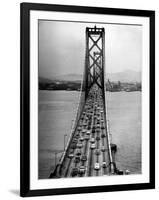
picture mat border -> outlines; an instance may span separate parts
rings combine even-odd
[[[20,195],[24,197],[29,196],[45,195],[82,193],[95,192],[130,190],[146,189],[150,189],[155,187],[155,130],[155,90],[155,11],[137,10],[125,9],[105,8],[74,6],[41,4],[25,3],[21,3],[21,89],[21,141],[20,145],[21,149],[21,164],[20,168],[21,172],[20,179]],[[30,57],[30,42],[30,34],[29,36],[30,28],[30,10],[38,10],[57,11],[64,12],[62,11],[72,12],[73,9],[76,12],[89,13],[93,13],[110,14],[128,16],[126,15],[137,16],[144,16],[150,19],[150,75],[149,73],[150,80],[150,101],[151,105],[150,116],[149,120],[151,125],[150,130],[151,131],[149,145],[150,143],[150,178],[149,183],[134,184],[114,185],[116,186],[109,185],[105,186],[105,185],[100,186],[71,188],[56,189],[52,188],[51,189],[31,190],[30,187],[30,153],[29,155],[30,147],[30,136],[29,132],[30,122],[30,117],[29,113],[30,109],[30,104],[29,100],[30,96],[30,76],[29,78],[30,71],[30,67],[29,63]]]
[[[30,140],[31,147],[30,148],[31,161],[30,170],[31,189],[44,189],[57,188],[72,187],[91,186],[104,185],[127,184],[149,182],[149,109],[142,109],[142,159],[142,174],[137,175],[125,176],[107,176],[107,179],[105,176],[99,177],[85,177],[81,183],[81,179],[66,178],[58,179],[38,179],[38,47],[38,20],[42,19],[43,20],[47,19],[54,20],[59,20],[68,19],[68,21],[72,19],[77,19],[86,23],[94,23],[94,20],[102,22],[106,22],[111,23],[116,22],[124,24],[124,22],[127,24],[137,24],[137,22],[141,25],[143,29],[142,56],[142,66],[144,66],[144,71],[142,68],[142,107],[147,108],[146,104],[149,105],[149,39],[149,18],[133,17],[122,16],[106,15],[103,19],[103,15],[93,14],[68,13],[63,12],[61,16],[61,12],[32,11],[30,21],[31,27],[30,32],[31,40],[30,47],[31,45],[30,53],[31,61],[30,66],[31,88],[30,86],[31,96],[30,102],[31,108],[30,123],[31,127],[30,132],[31,135]],[[76,22],[76,20],[73,21]]]

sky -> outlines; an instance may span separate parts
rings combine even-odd
[[[42,77],[49,78],[61,75],[68,74],[82,74],[84,69],[85,57],[85,31],[86,27],[94,27],[95,23],[82,23],[72,22],[52,21],[40,20],[39,23],[39,76]],[[113,73],[131,70],[137,71],[141,71],[142,63],[142,26],[123,25],[107,24],[96,24],[97,27],[105,27],[105,69],[106,73]]]

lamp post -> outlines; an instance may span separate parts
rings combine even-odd
[[[57,154],[57,152],[55,152],[55,168],[56,166]]]
[[[65,150],[65,146],[66,142],[67,134],[64,134],[64,152]]]
[[[74,120],[72,120],[71,123],[71,130],[72,132]]]
[[[107,122],[109,135],[110,137],[110,142],[112,142],[112,135],[110,131],[110,121],[108,120],[106,120]]]

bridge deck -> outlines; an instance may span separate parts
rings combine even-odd
[[[60,173],[60,177],[96,176],[108,175],[110,172],[110,158],[108,146],[108,139],[106,130],[104,104],[101,89],[95,84],[91,89],[86,100],[81,116],[78,122],[76,130],[65,153],[65,155],[61,166]]]

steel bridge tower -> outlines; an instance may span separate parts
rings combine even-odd
[[[85,80],[86,98],[91,88],[95,83],[97,84],[99,88],[101,88],[104,95],[104,70],[105,62],[104,57],[105,59],[105,33],[104,28],[97,28],[96,26],[93,28],[86,27],[86,46],[85,65]]]

